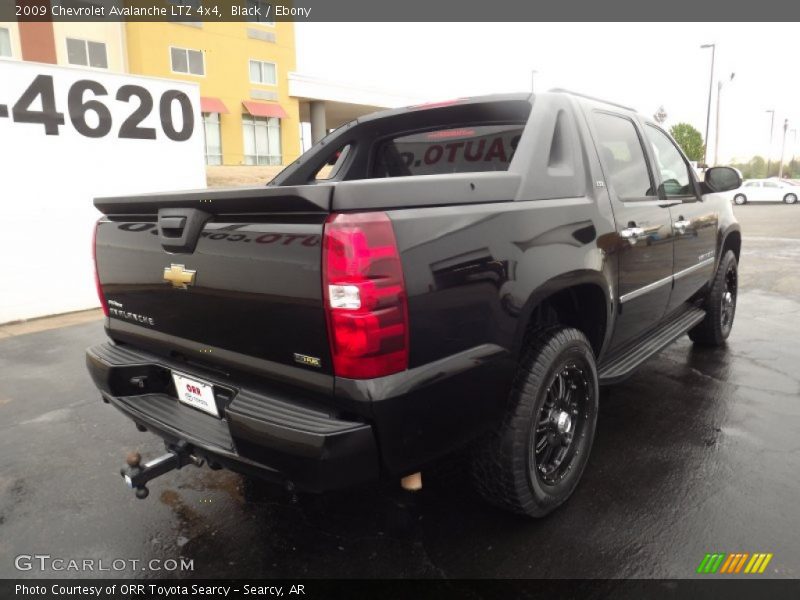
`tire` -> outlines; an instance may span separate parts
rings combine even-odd
[[[480,442],[472,457],[472,480],[479,493],[489,502],[503,509],[532,517],[543,517],[565,502],[577,486],[588,460],[596,426],[599,390],[594,354],[585,336],[574,328],[552,327],[538,332],[520,363],[501,423]]]
[[[736,194],[733,199],[735,204],[738,205],[743,205],[747,203],[747,199],[745,195],[743,194]]]
[[[730,334],[734,321],[738,291],[738,266],[736,257],[732,250],[728,250],[724,255],[719,265],[710,290],[706,297],[704,305],[706,316],[701,322],[689,331],[689,337],[695,344],[710,346],[722,346]]]
[[[789,205],[794,204],[797,202],[797,195],[793,193],[791,193],[786,195],[783,199],[784,202]]]

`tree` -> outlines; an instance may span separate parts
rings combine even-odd
[[[661,105],[653,116],[654,120],[659,124],[663,124],[667,117],[668,116],[663,105]]]
[[[690,124],[681,122],[670,128],[670,133],[683,150],[689,159],[693,161],[702,161],[703,159],[705,148],[701,133]]]

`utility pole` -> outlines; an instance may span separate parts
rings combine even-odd
[[[707,158],[708,141],[710,121],[711,100],[713,88],[713,82],[715,58],[715,49],[716,43],[704,44],[699,47],[702,49],[711,48],[712,54],[710,73],[709,88],[707,110],[707,118],[705,135],[704,156],[704,163],[706,167],[708,163]]]
[[[720,121],[720,101],[722,88],[725,82],[722,80],[718,80],[718,89],[716,111],[715,140],[714,163],[715,166],[719,164],[718,160]],[[735,73],[731,73],[728,83],[735,78]]]
[[[766,177],[769,177],[769,173],[771,164],[771,156],[772,144],[774,121],[774,109],[769,109],[764,112],[771,113],[770,130],[769,145],[767,155],[767,168]]]
[[[785,149],[786,141],[788,126],[788,118],[786,118],[784,122],[783,131],[782,146],[780,158],[780,163],[778,177],[780,180],[783,176],[783,161]]]
[[[531,70],[531,92],[535,92],[535,77],[538,73],[538,71],[536,70]]]

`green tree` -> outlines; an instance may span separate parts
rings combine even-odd
[[[676,124],[670,128],[670,133],[683,150],[689,159],[693,161],[702,161],[705,149],[704,143],[701,133],[690,124],[681,122]]]
[[[767,161],[762,157],[757,155],[750,159],[749,164],[748,162],[749,172],[746,178],[764,178],[768,176],[767,171]]]

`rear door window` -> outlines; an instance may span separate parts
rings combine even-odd
[[[614,191],[621,200],[641,199],[656,196],[652,183],[642,144],[632,121],[624,117],[602,112],[594,112],[593,118],[598,137],[598,148],[601,160]]]
[[[494,125],[477,125],[431,130],[394,137],[383,141],[378,146],[372,175],[377,178],[492,171],[507,171],[525,126],[521,124]]]

